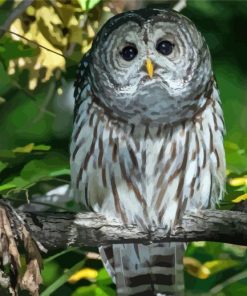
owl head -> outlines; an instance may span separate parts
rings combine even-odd
[[[212,74],[210,53],[203,37],[190,20],[182,15],[173,11],[149,8],[120,14],[110,19],[102,28],[94,41],[90,51],[89,78],[93,94],[100,103],[121,119],[136,124],[148,124],[155,125],[179,122],[192,117],[198,112],[205,102],[205,98],[201,96],[211,78]]]

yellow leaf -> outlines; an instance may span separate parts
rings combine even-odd
[[[234,203],[238,203],[242,201],[247,200],[247,193],[245,194],[244,194],[238,197],[231,201]]]
[[[205,264],[203,265],[209,269],[211,274],[214,274],[221,271],[237,266],[240,264],[239,261],[230,259],[220,259],[218,260],[214,260],[203,263]]]
[[[91,25],[89,23],[87,26],[87,30],[88,36],[89,38],[93,38],[95,35],[95,33]]]
[[[98,275],[98,271],[94,269],[90,268],[83,268],[72,275],[68,280],[69,283],[76,283],[78,281],[82,279],[95,280]]]
[[[27,145],[22,147],[18,147],[14,149],[13,148],[13,152],[18,153],[29,153],[33,150],[34,144],[35,143],[31,143]]]
[[[194,258],[188,257],[184,257],[184,265],[187,272],[191,275],[197,278],[202,279],[207,279],[210,275],[210,269],[206,266],[201,263],[201,262]]]
[[[26,10],[26,13],[31,16],[34,16],[35,15],[35,11],[34,7],[30,5]]]
[[[243,177],[232,178],[228,180],[228,182],[230,185],[235,187],[236,186],[245,186],[243,185],[247,186],[247,176],[243,176]]]
[[[184,265],[187,272],[193,276],[196,277],[200,279],[206,279],[210,277],[210,276],[214,274],[230,268],[232,268],[239,265],[239,263],[237,260],[227,259],[223,259],[208,261],[202,264],[201,262],[194,258],[189,257],[185,257],[184,260]]]
[[[33,89],[37,86],[38,80],[44,82],[50,79],[56,69],[65,70],[65,58],[54,53],[55,52],[61,54],[63,53],[62,49],[68,45],[68,38],[62,35],[62,31],[58,27],[61,26],[61,22],[57,15],[53,11],[41,6],[41,7],[35,10],[36,21],[31,23],[26,31],[23,29],[23,25],[21,19],[16,19],[11,26],[11,31],[15,32],[20,35],[45,47],[53,51],[53,52],[41,47],[39,49],[39,53],[37,56],[24,58],[20,58],[9,66],[9,73],[15,73],[15,67],[23,69],[28,69],[30,78],[29,85],[29,89]],[[22,40],[22,42],[27,43],[27,42],[14,35],[11,35],[14,40]],[[44,74],[42,77],[41,72]]]

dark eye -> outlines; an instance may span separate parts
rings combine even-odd
[[[163,55],[167,55],[171,54],[171,53],[173,50],[174,44],[173,44],[170,42],[166,40],[161,40],[163,41],[159,41],[156,46],[156,50]]]
[[[138,53],[138,50],[136,49],[137,48],[131,45],[127,45],[129,46],[124,47],[120,53],[120,54],[124,60],[129,61],[133,60]]]

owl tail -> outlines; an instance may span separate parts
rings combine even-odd
[[[118,296],[136,296],[173,295],[180,296],[184,295],[183,264],[184,244],[180,243],[156,243],[151,245],[135,244],[112,245],[101,247],[99,249],[103,263],[116,284]]]

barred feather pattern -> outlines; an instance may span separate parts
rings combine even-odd
[[[147,125],[139,125],[129,124],[117,118],[106,109],[102,107],[94,96],[87,81],[79,81],[81,87],[76,89],[76,107],[73,134],[71,144],[71,160],[72,182],[79,202],[91,210],[101,213],[110,218],[116,218],[125,223],[137,223],[141,229],[152,229],[158,226],[166,227],[168,232],[177,223],[185,211],[213,207],[222,196],[224,190],[225,160],[223,144],[224,124],[219,95],[213,75],[205,90],[201,95],[205,101],[204,105],[192,119],[170,125],[160,125],[154,128]],[[153,244],[149,246],[138,244],[106,246],[100,249],[102,258],[108,270],[116,282],[118,289],[118,295],[182,295],[182,260],[183,248],[182,244],[174,244]],[[175,274],[174,268],[176,264],[176,270],[180,269],[180,275]]]

